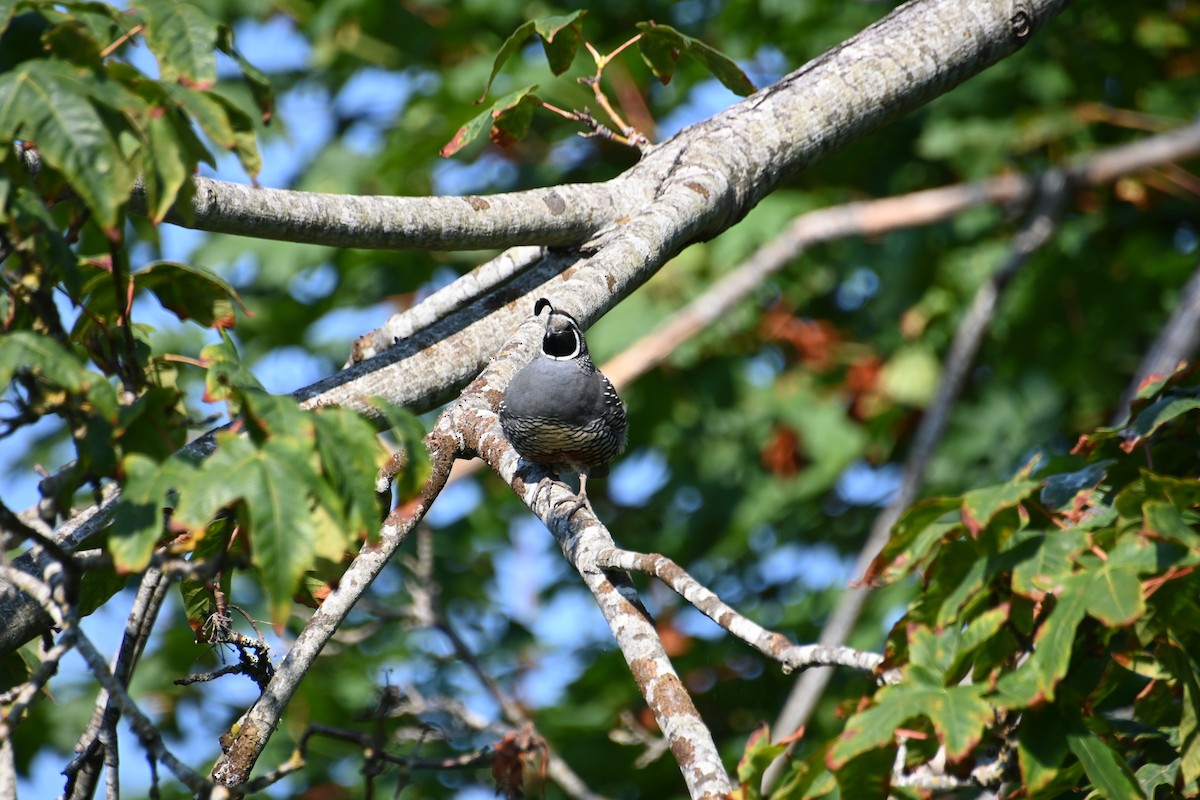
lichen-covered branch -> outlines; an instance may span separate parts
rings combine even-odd
[[[605,570],[597,556],[615,548],[611,535],[586,508],[580,508],[577,496],[540,467],[522,461],[502,433],[495,409],[504,388],[520,364],[528,360],[541,329],[535,322],[521,327],[496,359],[446,412],[463,438],[465,449],[479,454],[504,479],[552,532],[569,563],[576,569],[595,598],[632,673],[635,682],[663,732],[693,798],[723,798],[733,788],[711,735],[668,657],[650,617],[625,572]]]
[[[780,633],[767,630],[735,610],[669,558],[659,554],[634,552],[614,547],[596,554],[597,564],[603,568],[638,572],[658,578],[688,602],[723,628],[781,664],[785,672],[813,666],[845,666],[868,672],[876,671],[884,661],[882,655],[842,646],[798,645]],[[897,671],[891,670],[881,676],[881,683],[896,683],[900,679]]]

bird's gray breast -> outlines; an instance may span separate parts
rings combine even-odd
[[[582,425],[593,419],[601,412],[603,405],[603,382],[595,371],[585,369],[576,361],[538,357],[523,369],[510,381],[504,396],[504,407],[507,417],[531,417]]]

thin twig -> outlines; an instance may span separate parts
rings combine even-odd
[[[307,622],[261,695],[239,721],[238,732],[212,769],[213,780],[228,787],[236,787],[245,782],[279,721],[284,709],[318,655],[354,605],[421,519],[444,485],[452,462],[459,450],[453,431],[448,429],[444,414],[425,440],[431,454],[432,471],[417,497],[403,503],[389,515],[379,534],[379,545],[362,549],[342,576],[338,584]]]
[[[124,33],[99,53],[100,60],[106,58],[124,43],[144,29],[144,25],[138,23],[128,31]]]
[[[159,762],[167,766],[177,778],[195,793],[207,796],[213,785],[181,761],[167,748],[156,726],[141,710],[109,670],[101,655],[85,634],[81,632],[77,636],[76,648],[83,657],[93,676],[117,703],[123,715],[130,723],[143,747]]]
[[[735,610],[669,558],[658,554],[647,554],[614,548],[597,554],[597,564],[606,569],[618,569],[637,572],[658,578],[693,606],[722,627],[769,657],[781,663],[785,673],[813,666],[845,666],[872,673],[885,661],[882,655],[841,646],[797,645],[781,633],[767,630]],[[880,678],[882,684],[899,682],[899,671],[890,670]]]
[[[101,764],[108,768],[109,760],[116,755],[109,752],[110,746],[115,747],[120,709],[109,697],[106,691],[101,691],[97,698],[91,720],[75,747],[75,751],[81,754],[63,771],[69,776],[75,775],[71,796],[85,800],[94,795]],[[137,662],[145,648],[151,630],[161,608],[170,584],[160,568],[151,567],[143,576],[126,624],[123,638],[115,660],[113,675],[124,687],[128,686]],[[93,739],[100,743],[99,749],[93,747]],[[110,770],[109,780],[114,780]]]
[[[505,720],[519,730],[528,728],[537,733],[535,723],[522,707],[484,668],[474,653],[438,606],[436,600],[440,592],[433,575],[434,559],[432,530],[425,526],[418,528],[416,557],[406,562],[414,577],[409,590],[412,601],[407,613],[416,624],[436,629],[444,635],[450,643],[456,659],[470,669],[499,707]],[[577,800],[605,800],[603,796],[593,792],[571,767],[552,748],[546,747],[548,775],[568,796]]]
[[[0,721],[0,742],[8,741],[21,722],[25,711],[57,671],[60,660],[74,647],[74,634],[72,629],[61,635],[56,643],[42,656],[42,660],[38,667],[17,690],[17,695],[4,704],[7,706],[4,716]]]
[[[115,699],[123,714],[130,722],[141,743],[154,758],[163,763],[193,792],[207,796],[211,785],[179,760],[165,745],[156,727],[129,696],[124,687],[109,669],[102,656],[89,639],[78,627],[78,615],[76,607],[59,604],[54,598],[56,591],[51,584],[6,565],[0,565],[0,575],[17,582],[22,591],[42,603],[43,611],[58,622],[63,629],[60,639],[60,645],[66,640],[73,642],[74,649],[82,656],[91,674],[106,692]]]
[[[602,55],[589,43],[585,43],[595,63],[596,69],[594,75],[578,78],[579,82],[592,88],[596,101],[620,132],[623,143],[640,148],[651,143],[646,136],[628,124],[611,103],[601,87],[603,71],[614,58],[627,48],[640,40],[642,34],[637,34],[606,55]]]

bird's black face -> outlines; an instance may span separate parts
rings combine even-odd
[[[581,333],[573,318],[568,315],[553,311],[547,323],[542,345],[543,353],[550,358],[567,360],[575,358],[586,352],[586,346]]]
[[[568,360],[587,355],[586,343],[577,322],[570,314],[555,310],[547,299],[541,298],[535,303],[534,315],[539,317],[543,310],[549,309],[542,346],[543,355],[556,360]]]

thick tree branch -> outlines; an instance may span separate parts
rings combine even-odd
[[[187,213],[170,212],[165,221],[187,228],[290,242],[365,249],[476,250],[535,244],[541,246],[575,244],[588,238],[614,218],[610,184],[572,184],[497,195],[409,197],[330,194],[259,187],[195,176],[194,195]],[[139,216],[148,213],[145,187],[139,180],[131,197],[130,210]],[[36,174],[41,168],[41,158],[34,148],[20,150],[27,169]]]
[[[649,616],[625,572],[604,570],[598,554],[616,549],[610,534],[565,485],[552,479],[543,467],[522,461],[503,435],[495,411],[504,387],[518,368],[530,358],[541,331],[536,319],[528,318],[528,324],[522,326],[501,353],[445,414],[461,433],[466,450],[477,452],[513,489],[553,533],[569,563],[577,570],[596,600],[628,664],[635,681],[657,721],[680,768],[691,797],[715,798],[725,796],[732,787],[710,732],[670,662]]]

